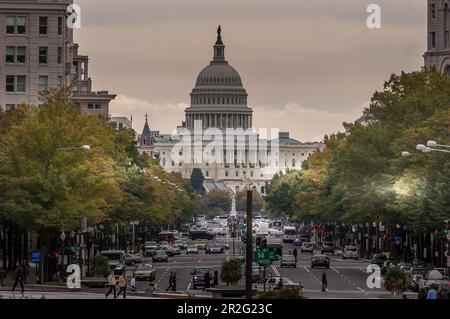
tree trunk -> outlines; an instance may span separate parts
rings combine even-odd
[[[13,233],[11,225],[8,225],[7,236],[7,252],[8,266],[8,270],[12,270],[14,265],[13,262],[13,253],[12,251],[13,247],[12,243]]]
[[[1,237],[2,249],[2,267],[3,269],[7,269],[7,251],[6,226],[2,224],[1,229],[2,229],[1,233],[2,239]]]

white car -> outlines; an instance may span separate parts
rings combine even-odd
[[[300,284],[294,282],[290,279],[286,277],[277,277],[273,276],[273,277],[268,278],[266,282],[266,288],[268,288],[272,290],[280,287],[280,280],[282,285],[282,286],[295,288],[300,289]],[[264,284],[264,279],[263,279],[258,282],[258,288],[262,288]]]
[[[270,236],[274,236],[278,237],[283,235],[283,232],[281,230],[273,229],[275,228],[270,228],[268,229],[268,233]]]
[[[303,242],[301,247],[300,250],[301,253],[305,253],[305,252],[313,254],[314,252],[314,246],[312,242]]]
[[[342,256],[343,256],[343,259],[354,259],[358,260],[359,258],[358,250],[356,246],[345,246]]]

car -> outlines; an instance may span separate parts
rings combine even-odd
[[[321,249],[321,254],[329,253],[334,254],[334,243],[330,241],[325,241]]]
[[[206,247],[205,252],[207,254],[221,254],[225,251],[224,250],[223,246],[217,243],[214,243],[210,244]]]
[[[204,278],[206,273],[209,272],[212,280],[213,276],[214,270],[210,268],[201,267],[197,267],[193,270],[195,271],[191,273],[192,277],[192,282],[193,288],[194,290],[198,288],[199,287],[203,287],[205,286],[205,282]]]
[[[158,249],[158,245],[156,241],[146,241],[144,244],[144,246],[145,256],[150,257],[151,257],[154,252]]]
[[[160,250],[164,250],[166,249],[170,246],[169,242],[165,241],[161,241],[158,246],[159,251]]]
[[[283,232],[280,230],[272,228],[270,228],[269,227],[268,232],[269,235],[278,237],[283,235]]]
[[[383,264],[383,266],[381,268],[381,274],[384,275],[388,270],[396,265],[396,263],[394,261],[390,260],[386,260]]]
[[[200,250],[205,250],[207,245],[206,242],[202,241],[198,241],[194,242],[194,245]]]
[[[380,268],[382,267],[384,263],[387,259],[386,255],[382,254],[374,254],[374,255],[371,261],[371,264],[375,264],[379,266]]]
[[[301,248],[300,247],[300,252],[303,253],[307,252],[313,254],[314,252],[314,248],[313,243],[309,242],[303,242]]]
[[[184,240],[176,240],[172,246],[175,248],[179,248],[181,250],[185,250],[187,247],[188,246],[186,241]]]
[[[181,250],[179,248],[171,246],[169,246],[165,249],[164,249],[167,255],[171,257],[175,256],[176,255],[181,255]]]
[[[265,280],[266,289],[267,288],[270,290],[275,290],[280,288],[284,286],[285,287],[290,287],[298,289],[300,289],[300,284],[294,282],[290,279],[286,277],[278,276],[273,276],[266,279],[261,279],[258,283],[258,288],[262,288],[263,285]]]
[[[297,264],[294,256],[292,255],[284,255],[281,257],[280,266],[281,268],[286,267],[292,267],[296,268],[297,266]]]
[[[189,235],[190,239],[195,240],[199,239],[208,240],[213,240],[214,236],[212,233],[206,230],[194,230],[196,231],[191,231]]]
[[[189,245],[191,246],[188,246],[186,250],[186,254],[197,254],[198,256],[199,251],[198,247],[194,245]]]
[[[183,236],[188,236],[191,229],[192,228],[188,225],[184,225],[180,226],[180,231]]]
[[[106,251],[101,251],[100,254],[108,259],[108,265],[110,269],[110,270],[114,271],[115,276],[119,276],[120,275],[125,271],[126,271],[125,260],[125,253],[124,251],[116,250],[108,250]]]
[[[300,238],[296,238],[293,243],[293,246],[301,246],[303,242]]]
[[[424,274],[413,274],[411,278],[409,284],[409,288],[414,291],[417,292],[419,291],[419,285],[420,281],[424,279]]]
[[[354,259],[358,260],[359,258],[358,250],[356,246],[350,245],[349,246],[345,246],[342,257],[344,260],[347,259]]]
[[[323,254],[316,254],[318,255],[314,255],[311,259],[311,268],[320,267],[324,267],[327,269],[331,268],[330,267],[330,258],[327,256]]]
[[[140,264],[136,266],[136,268],[133,273],[133,277],[137,280],[143,280],[154,281],[156,276],[156,271],[151,264],[144,263],[146,264]]]
[[[160,262],[164,262],[168,263],[168,257],[167,253],[163,250],[157,250],[153,256],[152,257],[153,263]]]
[[[227,242],[224,241],[219,243],[223,246],[224,249],[229,250],[230,248],[230,244]]]
[[[138,263],[140,263],[142,261],[142,257],[140,256],[129,253],[125,253],[125,264],[128,265],[133,266]]]

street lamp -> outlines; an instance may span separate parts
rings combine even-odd
[[[61,234],[60,233],[60,238],[62,245],[61,264],[61,271],[64,272],[64,253],[65,243],[66,235],[63,230]]]
[[[446,145],[442,145],[437,143],[436,141],[430,140],[427,143],[427,147],[434,148],[441,147],[446,148],[450,148],[450,146]]]
[[[406,151],[405,151],[401,153],[401,156],[405,158],[408,158],[413,156],[410,152]]]
[[[446,150],[438,149],[427,146],[426,146],[423,144],[418,144],[416,147],[417,150],[420,151],[424,153],[429,153],[435,151],[435,152],[439,152],[450,153],[450,151]]]

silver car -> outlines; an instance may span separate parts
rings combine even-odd
[[[280,266],[281,268],[286,267],[292,267],[296,268],[297,264],[294,256],[292,255],[284,255],[281,257]]]
[[[300,252],[303,253],[305,252],[313,254],[314,252],[314,250],[313,243],[309,242],[303,242],[301,248],[300,247]]]
[[[345,246],[343,254],[343,259],[354,259],[358,260],[359,258],[358,250],[356,246]]]

